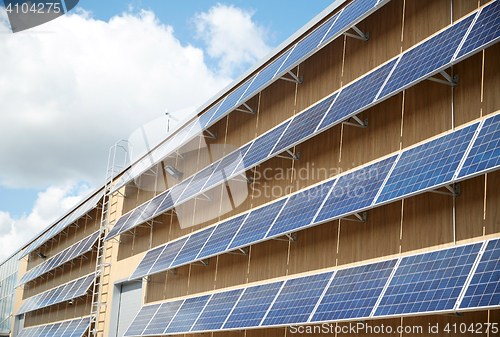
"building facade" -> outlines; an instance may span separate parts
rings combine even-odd
[[[13,321],[13,315],[15,296],[16,289],[15,286],[18,278],[19,266],[19,259],[22,251],[18,251],[10,257],[5,260],[0,266],[0,336],[9,336],[10,334]]]
[[[465,0],[338,0],[200,109],[197,115],[145,156],[125,169],[112,165],[118,146],[112,150],[106,183],[22,250],[14,313],[23,322],[22,336],[146,336],[210,334],[214,336],[268,336],[400,333],[405,336],[430,334],[499,335],[500,307],[500,172],[500,1]]]

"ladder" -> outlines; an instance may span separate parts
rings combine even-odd
[[[102,287],[105,274],[105,269],[108,267],[107,274],[111,266],[111,262],[106,262],[106,249],[104,239],[108,232],[108,219],[110,208],[110,203],[111,197],[110,192],[113,186],[113,178],[122,171],[130,158],[128,149],[130,145],[128,141],[121,139],[110,148],[108,155],[108,161],[106,174],[101,212],[100,228],[99,229],[100,233],[97,246],[97,252],[95,272],[95,278],[92,293],[92,299],[90,327],[88,331],[88,337],[92,337],[103,336],[104,326],[100,327],[98,322],[103,322],[99,316],[105,315],[106,310],[102,311],[101,307],[106,308],[107,303],[101,303]],[[123,165],[117,165],[117,155],[119,150],[124,151],[124,156]]]

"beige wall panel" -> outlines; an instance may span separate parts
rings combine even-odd
[[[227,135],[219,134],[220,137],[226,137],[225,142],[238,148],[255,138],[256,126],[257,122],[257,118],[256,114],[251,114],[238,111],[234,111],[228,115],[228,120]],[[253,109],[257,109],[258,105],[258,94],[247,102],[248,106]],[[243,110],[247,108],[242,107]],[[227,155],[230,152],[226,152]]]
[[[486,216],[485,227],[485,235],[496,233],[500,233],[500,193],[498,187],[500,184],[500,171],[495,171],[487,174]]]
[[[178,217],[175,215],[173,216],[172,216],[170,232],[169,241],[175,240],[180,237],[184,236],[192,232],[192,228],[188,227],[189,228],[181,228]]]
[[[248,280],[250,282],[260,281],[277,277],[285,276],[287,268],[288,242],[274,240],[270,240],[250,246],[250,262]]]
[[[343,82],[344,85],[365,74],[400,53],[401,43],[401,31],[403,7],[403,0],[396,0],[388,3],[357,25],[356,25],[363,33],[370,32],[370,37],[368,41],[363,41],[358,39],[347,37],[346,42],[345,63],[344,67]],[[351,30],[350,33],[357,34]]]
[[[287,172],[287,170],[292,169],[293,161],[289,159],[274,157],[257,166],[254,174],[253,193],[252,207],[254,208],[269,202],[290,193],[292,186],[290,181],[285,179],[274,179],[275,174],[282,172]]]
[[[161,215],[154,220],[160,221],[156,223],[155,222],[153,230],[152,247],[156,247],[168,242],[171,223],[171,212],[170,212]]]
[[[334,221],[297,232],[297,240],[290,245],[290,255],[288,269],[288,275],[317,270],[319,269],[332,267],[336,266],[337,250],[338,221]]]
[[[341,84],[342,69],[343,37],[334,40],[318,52],[299,65],[299,76],[303,76],[303,83],[297,86],[297,112],[301,111],[337,90],[340,88]]]
[[[457,21],[471,12],[478,8],[479,4],[479,0],[453,0],[452,7],[453,5],[453,21],[455,22]]]
[[[470,331],[464,331],[464,333],[460,333],[460,325],[464,323],[469,328],[471,324],[482,323],[488,322],[488,316],[487,311],[477,311],[475,312],[469,312],[463,313],[461,317],[458,317],[450,315],[439,315],[425,316],[407,317],[403,319],[403,326],[422,326],[424,333],[404,333],[403,337],[417,336],[421,336],[425,335],[430,336],[485,336],[484,329],[482,334],[477,334]],[[431,327],[438,325],[439,331],[437,334],[429,334],[429,323]],[[443,331],[447,324],[449,323],[450,333]],[[454,329],[453,324],[456,324],[457,329],[457,333],[453,333]]]
[[[136,227],[135,230],[136,236],[134,236],[132,251],[131,253],[134,255],[144,252],[145,252],[150,249],[151,237],[151,229],[148,225],[147,227]]]
[[[389,325],[392,329],[394,336],[400,336],[396,332],[398,327],[401,323],[401,320],[397,318],[392,318],[394,319],[389,319],[371,320],[363,322],[366,324],[364,329],[360,329],[359,333],[348,333],[336,334],[342,336],[367,336],[374,337],[384,335],[390,335],[388,334],[376,333],[377,329],[382,327],[383,324],[385,330]],[[349,328],[349,323],[340,323],[337,325],[341,328],[345,326]],[[360,322],[351,322],[351,325],[355,325]]]
[[[285,80],[278,80],[265,89],[261,93],[260,104],[258,112],[257,136],[259,136],[291,117],[297,112],[295,105],[295,94],[296,84]],[[294,69],[292,73],[297,74],[296,69]]]
[[[452,197],[445,195],[430,193],[425,193],[404,200],[403,222],[402,229],[402,252],[406,252],[438,245],[451,242],[453,241],[452,226]]]
[[[496,43],[496,44],[484,50],[484,81],[483,116],[500,110],[500,64],[498,61],[500,58],[500,43]]]
[[[267,329],[254,329],[246,330],[246,337],[282,337],[286,336],[285,328],[269,328]]]
[[[156,274],[149,276],[149,280],[147,283],[147,292],[146,303],[154,302],[156,301],[160,301],[164,299],[165,287],[166,282],[167,272]]]
[[[404,24],[403,51],[418,43],[433,34],[450,24],[450,0],[421,0],[419,1],[406,1],[405,4]]]
[[[242,333],[239,331],[226,331],[224,332],[214,332],[212,336],[213,337],[242,337]],[[196,337],[198,336],[193,336]]]
[[[484,205],[485,177],[483,175],[462,182],[460,183],[461,195],[456,198],[456,240],[463,240],[483,236],[484,217]]]
[[[296,153],[300,152],[300,159],[293,162],[294,173],[292,183],[293,187],[293,191],[296,191],[339,174],[339,162],[340,142],[341,126],[338,125],[321,133],[318,135],[298,145],[294,148]],[[288,175],[292,177],[292,172]],[[285,170],[285,175],[288,173]]]
[[[127,213],[138,206],[138,196],[139,190],[136,185],[134,181],[131,181],[125,188],[125,193],[126,197],[125,198],[124,197],[122,214],[126,214]]]
[[[120,261],[132,256],[134,237],[128,232],[122,234],[118,237],[117,238],[119,241],[118,249],[117,254],[117,260]]]
[[[217,271],[215,283],[215,289],[221,289],[237,285],[241,285],[246,283],[248,266],[249,256],[247,255],[227,254],[223,254],[213,258],[213,259],[217,259]]]
[[[219,121],[208,129],[213,135],[217,134],[217,139],[205,138],[206,143],[210,150],[211,162],[214,162],[221,158],[225,153],[219,149],[224,147],[220,145],[225,143],[225,137],[227,126],[227,122],[228,115]],[[216,146],[210,146],[214,144]]]
[[[222,212],[217,220],[222,221],[236,215],[251,209],[252,204],[253,184],[242,182],[235,183],[233,178],[229,183],[231,194],[235,208],[224,208],[225,212]],[[224,205],[228,206],[228,196],[227,189],[223,190],[226,200]],[[245,174],[248,179],[252,175],[252,171],[247,171]],[[237,179],[244,179],[241,176]]]
[[[401,123],[402,94],[399,94],[359,114],[358,117],[364,121],[367,117],[369,126],[365,129],[347,125],[343,125],[342,153],[340,166],[343,172],[367,163],[371,161],[399,150],[400,145]]]
[[[176,268],[176,276],[171,273],[167,273],[165,290],[164,293],[164,299],[167,300],[169,299],[187,295],[188,293],[188,288],[189,270],[190,266],[188,265]]]
[[[481,92],[482,70],[482,53],[478,53],[454,66],[454,74],[459,74],[459,84],[454,89],[453,104],[454,102],[454,125],[456,127],[471,121],[480,117],[481,113]]]
[[[401,202],[396,202],[367,211],[367,223],[362,223],[343,220],[340,220],[340,232],[339,245],[338,264],[341,265],[395,254],[399,253],[400,239],[401,213]]]
[[[405,95],[405,99],[403,123],[403,136],[402,143],[404,148],[429,138],[446,131],[451,128],[451,91],[450,86],[430,81],[424,81],[406,90]]]
[[[137,205],[136,207],[148,201],[155,196],[155,190],[156,178],[150,170],[146,174],[142,174],[139,178],[139,184],[140,188],[138,192]],[[151,169],[156,170],[156,166]]]
[[[197,172],[198,168],[198,152],[199,138],[192,141],[197,144],[196,149],[188,149],[188,151],[184,150],[185,146],[180,148],[179,152],[185,159],[178,158],[176,167],[179,171],[183,173],[182,177],[182,181],[183,181],[190,177]]]
[[[500,322],[500,310],[496,309],[498,310],[490,310],[490,314],[489,321],[491,323],[495,323]],[[491,332],[491,329],[490,331],[490,335],[491,337],[496,336],[494,337],[500,336],[500,330],[495,333]]]
[[[188,289],[188,294],[190,295],[213,290],[214,289],[214,285],[217,266],[217,261],[215,257],[208,260],[208,266],[195,265],[191,265]]]

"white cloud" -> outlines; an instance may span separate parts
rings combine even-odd
[[[90,193],[89,187],[85,185],[75,184],[68,184],[60,186],[51,186],[44,191],[38,194],[38,198],[30,213],[21,217],[20,219],[13,219],[8,212],[0,211],[0,248],[0,261],[2,261],[41,231],[53,222],[81,200],[85,196]]]
[[[0,63],[3,67],[0,82],[0,156],[2,163],[0,170],[0,184],[11,187],[41,187],[79,179],[98,185],[103,183],[108,150],[119,138],[125,138],[140,125],[164,114],[165,109],[174,110],[193,105],[199,106],[228,83],[231,79],[210,70],[205,64],[203,50],[190,46],[183,46],[176,38],[172,27],[161,24],[151,11],[141,11],[138,15],[125,13],[106,22],[92,19],[87,12],[80,11],[75,14],[59,18],[25,33],[11,34],[0,34]],[[7,31],[5,20],[0,20],[0,31]],[[5,16],[5,10],[0,8],[0,15]],[[42,30],[47,33],[35,33]]]
[[[219,4],[210,8],[209,12],[197,14],[194,20],[198,37],[206,43],[209,56],[219,59],[219,69],[222,74],[233,75],[237,72],[241,72],[246,67],[251,65],[271,51],[272,47],[267,44],[269,32],[266,28],[251,20],[254,12],[244,10],[236,7]]]

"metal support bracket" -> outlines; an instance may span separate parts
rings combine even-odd
[[[181,213],[180,209],[179,211],[177,211],[174,209],[172,209],[172,213],[176,215],[178,217],[179,217]]]
[[[198,261],[191,264],[195,265],[204,266],[205,266],[205,267],[209,265],[209,258],[206,258],[208,259]]]
[[[287,74],[288,74],[293,78],[289,78],[284,76],[283,75],[280,79],[295,83],[302,84],[303,82],[303,76],[302,74],[300,78],[298,77],[290,71],[288,71]]]
[[[285,234],[286,239],[284,238],[273,238],[273,240],[280,241],[284,241],[288,242],[288,241],[292,242],[296,242],[297,238],[297,233],[294,233],[290,234]]]
[[[154,169],[150,169],[146,171],[142,174],[144,175],[156,177],[157,175],[157,173],[152,170]]]
[[[242,107],[244,107],[247,109],[237,108],[236,107],[235,111],[238,111],[250,114],[256,114],[256,108],[252,109],[245,103],[244,104],[243,102]]]
[[[342,124],[362,128],[366,128],[369,126],[368,119],[367,117],[363,122],[359,117],[355,116],[353,116],[350,118],[348,119],[347,120],[347,121],[342,123]],[[351,118],[353,119],[358,123],[354,123],[350,122],[351,120]]]
[[[89,214],[85,214],[85,218],[88,219],[93,220],[93,219]]]
[[[288,149],[286,151],[290,156],[291,157],[279,155],[275,156],[277,157],[287,159],[295,160],[299,160],[300,158],[300,152],[297,152],[297,154],[295,154]]]
[[[208,201],[213,201],[213,195],[210,197],[205,194],[206,193],[201,193],[199,196],[195,197],[195,200]]]
[[[170,270],[166,271],[174,275],[177,275],[177,268],[172,269],[174,270]]]
[[[174,153],[177,156],[173,156],[171,155],[167,156],[167,158],[176,158],[176,157],[180,158],[184,160],[185,159],[184,156],[181,155],[178,151],[177,149]]]
[[[211,139],[217,139],[218,135],[217,131],[215,134],[215,136],[213,133],[208,130],[204,130],[208,135],[203,134],[205,133],[200,134],[200,136]]]
[[[235,251],[231,252],[228,252],[228,254],[237,255],[248,255],[249,253],[249,249],[247,246],[246,248],[242,249],[244,248],[239,248]]]
[[[355,219],[351,218],[342,218],[340,219],[349,221],[365,223],[367,220],[367,212],[363,212],[361,215],[358,213],[351,214],[355,217]]]
[[[126,193],[122,193],[118,190],[119,191],[114,192],[117,193],[123,197],[124,198],[126,198]]]
[[[445,195],[456,197],[460,196],[461,193],[460,184],[457,184],[455,188],[455,189],[451,186],[447,185],[443,186],[450,192],[441,191],[437,190],[432,190],[428,192]]]
[[[254,177],[252,176],[251,176],[247,178],[246,175],[242,174],[239,175],[243,178],[241,179],[236,178],[230,179],[233,181],[244,182],[248,183],[252,183],[254,181]]]
[[[368,41],[370,36],[370,32],[368,31],[366,34],[364,33],[354,25],[354,26],[351,27],[357,34],[358,35],[345,32],[344,34],[345,36],[350,37],[364,41]]]
[[[439,73],[445,78],[445,80],[436,78],[434,77],[429,77],[428,80],[439,83],[447,85],[454,87],[459,83],[459,74],[455,75],[453,78],[444,70]]]

